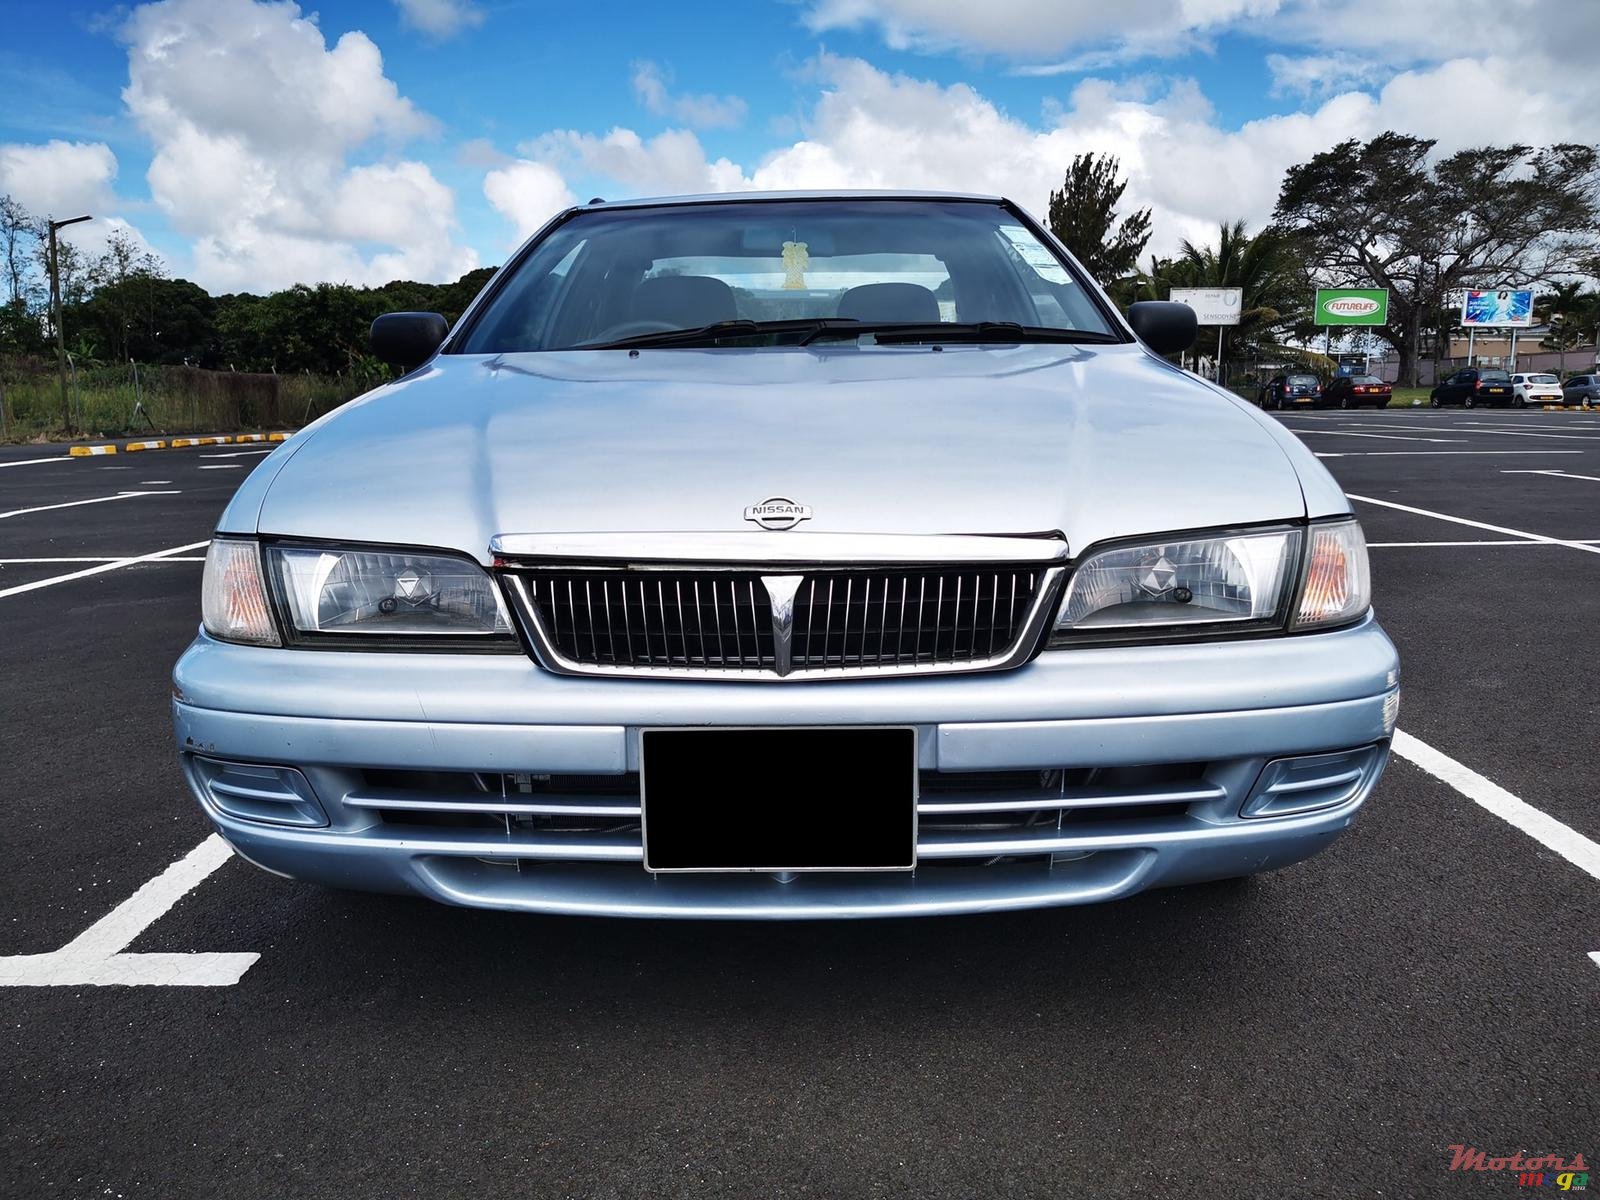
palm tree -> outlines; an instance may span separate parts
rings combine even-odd
[[[1596,294],[1585,295],[1583,282],[1568,282],[1553,285],[1550,291],[1537,297],[1534,313],[1541,322],[1550,325],[1550,333],[1539,343],[1544,347],[1559,350],[1561,376],[1566,377],[1565,358],[1567,350],[1581,344],[1587,332],[1588,316],[1595,307]]]
[[[1172,287],[1241,288],[1240,324],[1223,330],[1223,358],[1229,345],[1248,345],[1259,351],[1301,354],[1276,342],[1275,332],[1304,318],[1309,291],[1302,262],[1291,235],[1271,225],[1252,237],[1243,219],[1219,224],[1217,243],[1199,246],[1185,239],[1176,258],[1151,260],[1149,269],[1136,280],[1138,298],[1165,299]]]

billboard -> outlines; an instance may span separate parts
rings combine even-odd
[[[1383,289],[1338,288],[1334,289],[1318,289],[1316,293],[1314,323],[1319,326],[1347,326],[1351,325],[1372,326],[1387,324],[1388,291]]]
[[[1469,290],[1464,293],[1461,321],[1462,327],[1527,327],[1533,324],[1533,292],[1529,290]]]
[[[1242,301],[1242,289],[1236,288],[1172,288],[1169,293],[1169,300],[1187,305],[1195,311],[1198,324],[1208,326],[1230,326],[1239,325]]]

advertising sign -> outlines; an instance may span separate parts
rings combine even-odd
[[[1464,293],[1461,321],[1462,327],[1527,327],[1533,324],[1533,292],[1529,290],[1469,290]]]
[[[1207,326],[1239,325],[1242,300],[1242,288],[1203,288],[1185,289],[1175,288],[1170,290],[1169,297],[1171,301],[1185,304],[1195,310],[1198,325]]]
[[[1387,324],[1388,291],[1384,289],[1317,289],[1315,304],[1315,324],[1319,326],[1373,326]]]

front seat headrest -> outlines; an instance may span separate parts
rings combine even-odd
[[[853,287],[842,294],[838,307],[838,316],[868,322],[937,323],[940,319],[938,301],[933,291],[923,286],[901,282],[883,282]]]

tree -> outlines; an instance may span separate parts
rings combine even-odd
[[[1567,272],[1594,243],[1600,154],[1593,146],[1562,144],[1536,150],[1522,145],[1467,148],[1433,163],[1429,158],[1435,142],[1390,131],[1365,143],[1349,140],[1287,171],[1274,216],[1301,238],[1309,260],[1328,284],[1377,286],[1389,290],[1389,321],[1377,330],[1399,353],[1400,377],[1415,386],[1422,328],[1437,321],[1448,292],[1467,286],[1497,287],[1533,284]]]
[[[1560,372],[1565,375],[1567,352],[1585,343],[1600,319],[1600,294],[1585,292],[1581,280],[1555,284],[1549,292],[1536,297],[1535,314],[1540,321],[1549,325],[1549,334],[1539,343],[1542,347],[1560,352]]]
[[[216,301],[195,283],[136,270],[119,281],[105,283],[67,316],[67,327],[73,330],[93,356],[117,362],[132,360],[144,363],[211,363],[217,352]]]
[[[67,327],[75,331],[75,339],[93,354],[119,362],[130,360],[155,361],[162,356],[159,340],[162,325],[160,296],[168,291],[165,264],[152,252],[140,249],[139,243],[126,228],[112,227],[105,249],[89,269],[93,291],[77,308]],[[173,318],[175,323],[192,319],[193,314]],[[183,295],[183,303],[192,307],[192,297]]]
[[[1108,285],[1122,279],[1135,269],[1136,261],[1151,237],[1151,210],[1147,208],[1133,212],[1117,222],[1116,210],[1127,184],[1118,178],[1120,166],[1118,158],[1091,154],[1075,155],[1060,190],[1051,192],[1048,213],[1049,228],[1096,280]]]
[[[3,272],[6,290],[5,300],[12,304],[27,301],[34,289],[30,267],[33,252],[31,243],[37,238],[36,221],[26,209],[9,195],[0,195],[0,254],[3,258],[0,268]]]
[[[1217,243],[1198,246],[1184,239],[1176,259],[1152,259],[1149,273],[1141,281],[1141,294],[1152,299],[1166,299],[1173,287],[1237,287],[1241,289],[1240,324],[1224,329],[1224,338],[1235,350],[1245,345],[1260,351],[1276,348],[1275,335],[1286,327],[1304,321],[1307,311],[1301,256],[1291,235],[1271,225],[1252,237],[1243,220],[1220,223]]]

